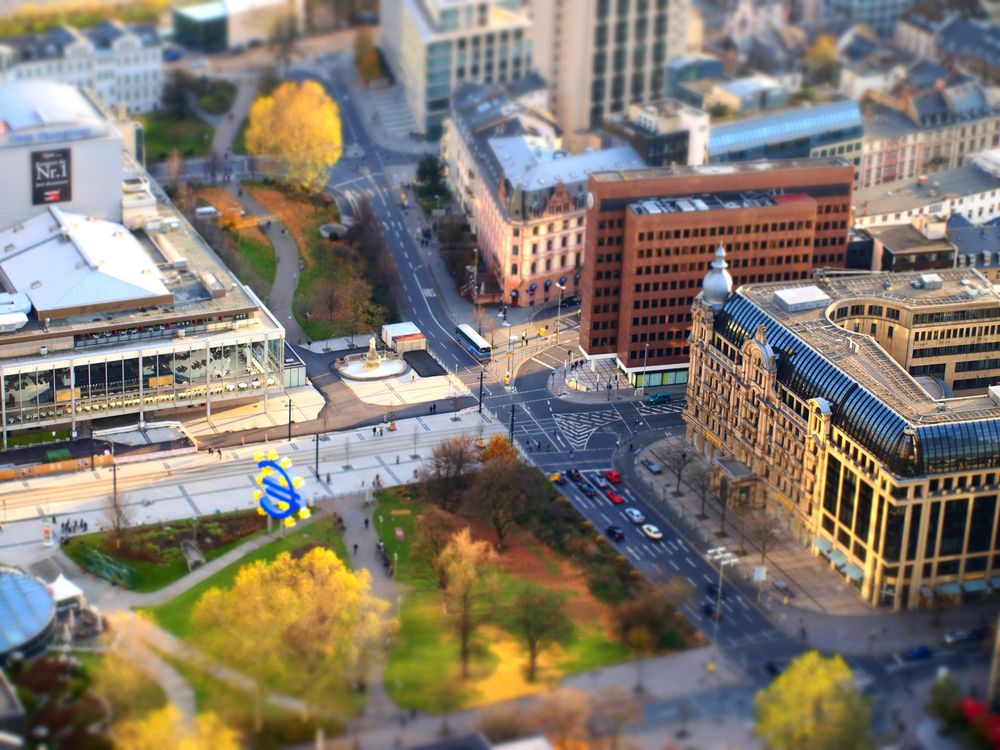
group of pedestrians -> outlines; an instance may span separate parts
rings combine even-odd
[[[380,437],[384,436],[384,426],[380,425],[373,425],[372,430],[373,437]]]

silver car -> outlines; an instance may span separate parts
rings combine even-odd
[[[623,511],[630,521],[636,524],[641,524],[645,522],[646,518],[642,512],[635,508],[627,507]]]

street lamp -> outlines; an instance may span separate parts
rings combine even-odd
[[[739,560],[738,556],[728,551],[726,547],[718,547],[707,551],[707,557],[719,566],[719,583],[716,598],[713,621],[714,625],[712,658],[707,666],[708,671],[713,672],[717,670],[718,638],[718,630],[720,618],[719,613],[721,606],[724,581],[724,573],[725,567],[736,564]]]
[[[556,285],[559,290],[558,297],[557,311],[555,331],[556,342],[558,343],[558,338],[560,330],[560,324],[561,308],[563,296],[562,295],[566,288],[564,284],[557,282]]]
[[[642,379],[642,386],[638,389],[640,395],[644,395],[645,387],[647,380],[647,372],[648,354],[650,346],[649,342],[645,343],[644,358],[643,370]]]

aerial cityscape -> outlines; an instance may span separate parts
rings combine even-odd
[[[0,13],[0,748],[36,750],[1000,750],[1000,0],[81,0],[5,3]]]

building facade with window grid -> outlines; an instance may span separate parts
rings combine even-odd
[[[691,318],[689,311],[714,249],[722,242],[730,252],[734,278],[740,283],[806,278],[814,267],[845,268],[853,175],[853,167],[843,159],[647,169],[591,174],[585,237],[587,262],[583,271],[580,347],[587,357],[613,358],[636,386],[674,385],[686,382]],[[659,210],[645,210],[646,203],[663,204]]]
[[[930,280],[920,274],[865,274],[857,276],[820,276],[811,283],[747,285],[722,300],[699,296],[692,307],[691,366],[685,413],[688,439],[704,453],[743,463],[751,473],[749,501],[786,526],[873,605],[901,609],[981,598],[1000,588],[1000,524],[997,497],[1000,492],[1000,388],[987,392],[987,385],[1000,383],[1000,370],[992,370],[976,390],[956,398],[943,398],[928,381],[915,379],[912,362],[929,358],[945,362],[944,381],[952,387],[962,378],[957,367],[970,359],[966,347],[1000,346],[1000,295],[981,276],[951,269]]]

